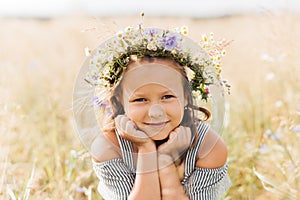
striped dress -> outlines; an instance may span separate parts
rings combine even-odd
[[[196,145],[188,151],[185,160],[184,177],[181,182],[185,192],[191,200],[216,200],[221,199],[224,194],[230,186],[230,180],[227,171],[227,164],[219,168],[212,169],[206,168],[200,168],[196,167],[197,154],[200,146],[209,128],[209,125],[201,122],[198,127],[198,132],[199,136]],[[134,162],[133,147],[131,142],[122,138],[117,135],[122,154],[122,158],[118,158],[99,163],[93,161],[93,168],[99,180],[98,190],[102,197],[107,200],[123,200],[127,199],[134,184],[135,178],[135,167]]]

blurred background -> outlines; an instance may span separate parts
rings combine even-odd
[[[45,0],[41,1],[29,0],[2,0],[0,4],[0,184],[0,199],[101,199],[96,190],[97,180],[92,170],[90,156],[81,143],[74,128],[72,112],[72,97],[75,80],[85,56],[84,47],[94,48],[102,41],[115,32],[127,26],[134,26],[141,22],[140,14],[143,10],[145,14],[143,22],[145,26],[169,28],[184,26],[189,26],[189,36],[196,41],[201,39],[201,35],[214,32],[216,38],[225,38],[233,41],[227,49],[227,54],[222,61],[224,78],[228,79],[232,86],[231,95],[227,96],[228,122],[221,133],[229,148],[229,172],[233,185],[223,199],[300,199],[300,86],[299,82],[300,62],[299,58],[300,52],[300,2],[295,0],[228,1],[212,0],[159,1],[99,0]]]

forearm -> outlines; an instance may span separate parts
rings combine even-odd
[[[149,149],[140,148],[138,152],[137,163],[137,167],[135,182],[132,190],[128,198],[129,200],[135,199],[156,200],[160,199],[161,195],[160,192],[160,188],[158,172],[157,154],[156,150],[149,152]]]
[[[188,198],[185,193],[180,181],[177,171],[176,167],[173,162],[173,160],[171,156],[162,154],[163,155],[158,155],[159,173],[159,177],[161,189],[161,195],[163,200],[177,200],[175,199],[182,200],[188,200]]]

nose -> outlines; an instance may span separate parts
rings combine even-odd
[[[149,109],[148,114],[150,118],[159,118],[164,116],[165,112],[164,108],[160,105],[159,104],[156,104],[152,105]]]

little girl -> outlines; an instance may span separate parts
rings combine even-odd
[[[209,97],[209,86],[214,85],[222,88],[224,84],[220,76],[219,58],[223,55],[224,43],[213,42],[213,38],[203,38],[202,47],[196,45],[185,36],[187,27],[173,31],[157,29],[147,29],[140,26],[136,28],[128,28],[100,46],[95,51],[91,52],[86,64],[89,68],[85,80],[95,87],[94,94],[94,110],[99,128],[96,132],[96,137],[92,139],[89,147],[93,160],[94,171],[99,179],[98,191],[104,199],[199,199],[220,199],[229,187],[230,181],[227,172],[227,148],[223,141],[204,121],[210,117],[210,112],[204,108],[194,105],[201,100],[207,101]]]

